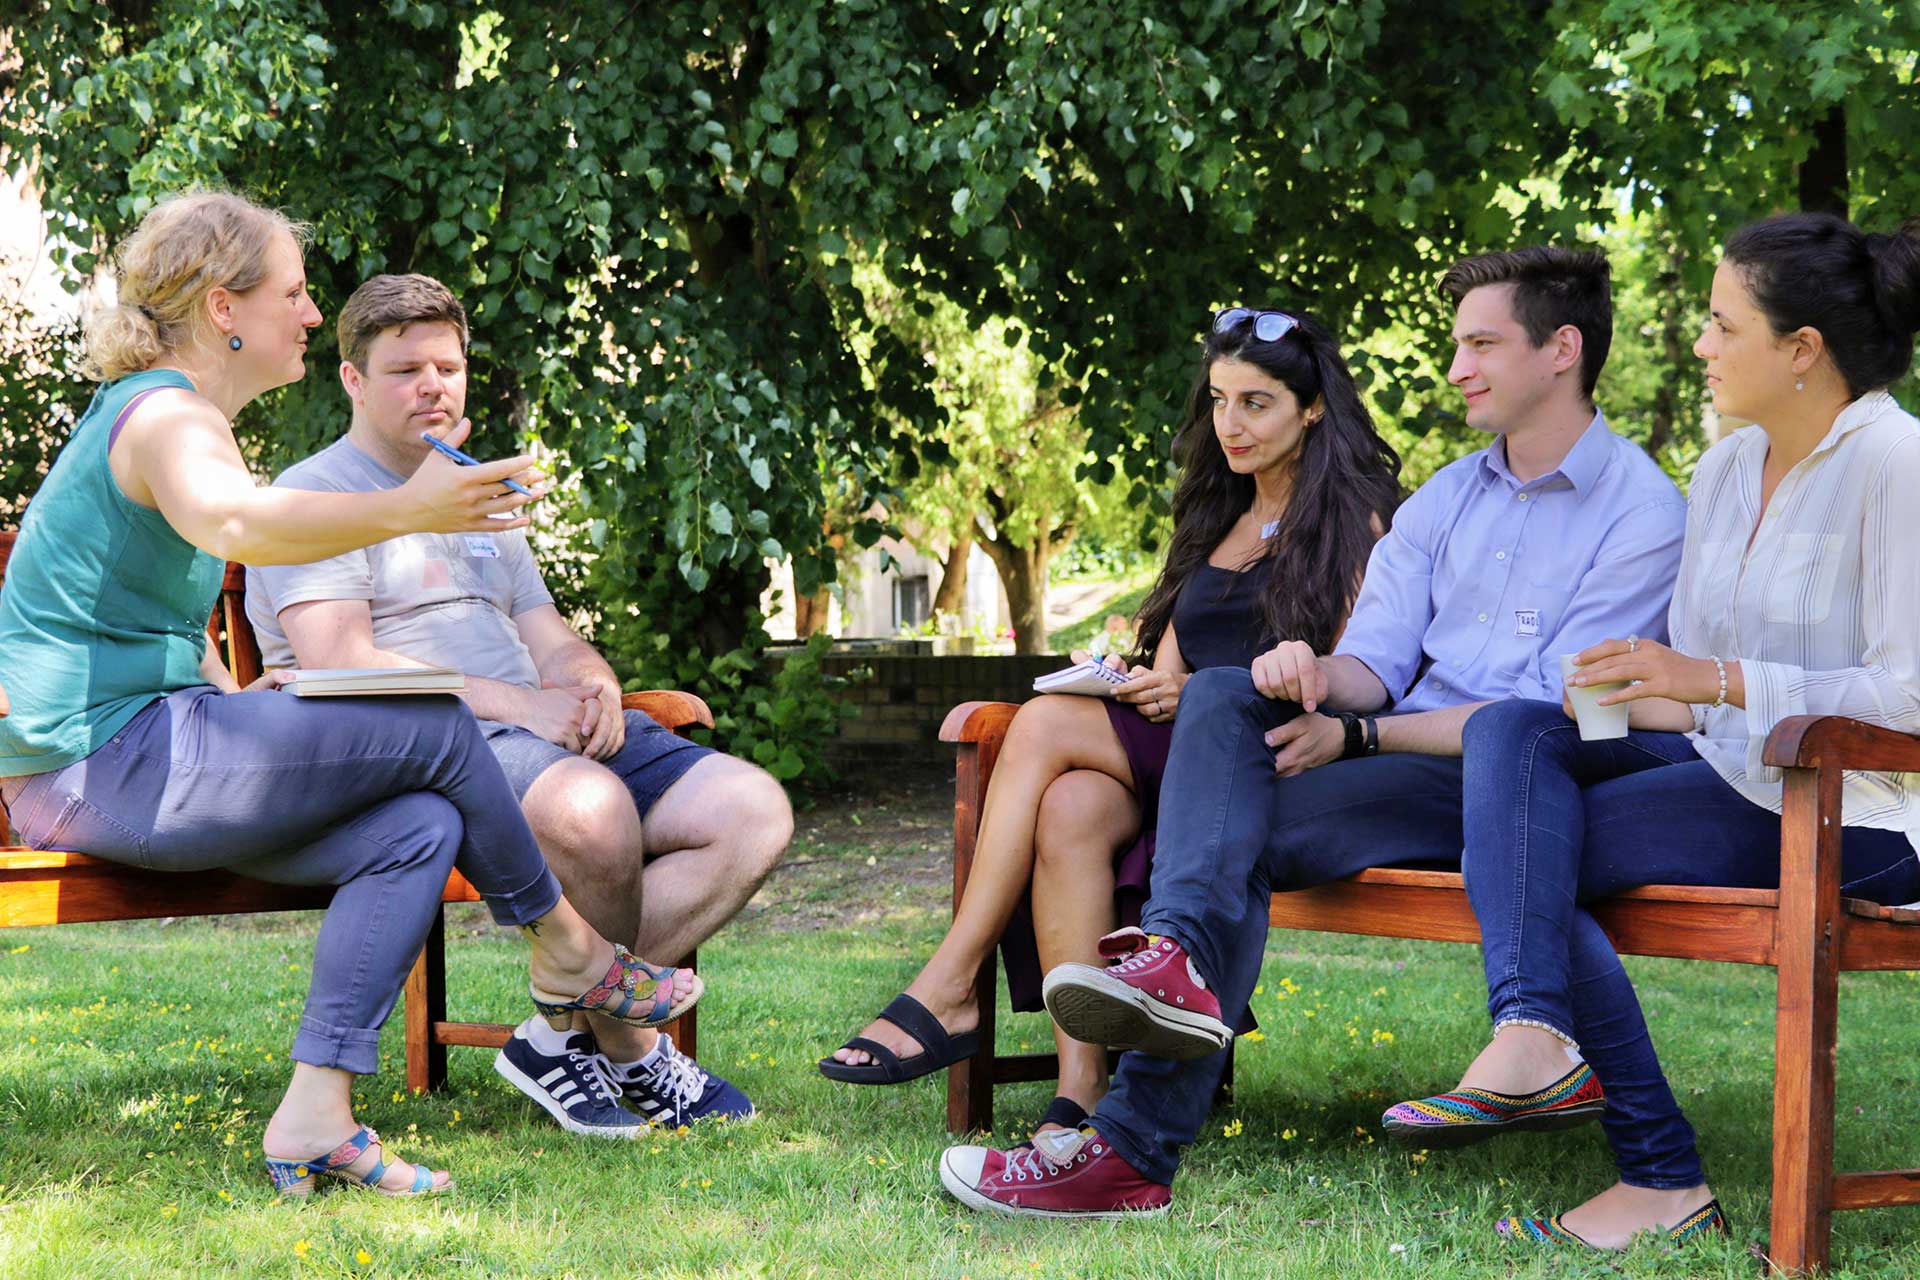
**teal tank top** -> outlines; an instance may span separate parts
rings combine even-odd
[[[11,713],[0,721],[0,778],[51,772],[83,759],[104,744],[141,710],[167,693],[207,683],[199,670],[207,642],[205,627],[224,578],[225,562],[198,550],[177,534],[160,513],[131,502],[111,475],[107,454],[113,425],[135,395],[161,387],[193,388],[189,379],[174,370],[154,370],[124,377],[101,386],[26,510],[0,592],[0,677],[11,702]]]

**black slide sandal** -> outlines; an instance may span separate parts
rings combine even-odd
[[[851,1039],[841,1047],[862,1050],[873,1056],[877,1061],[858,1065],[842,1063],[830,1057],[819,1060],[819,1069],[828,1079],[855,1084],[884,1085],[908,1082],[952,1065],[976,1054],[979,1042],[976,1030],[950,1035],[925,1006],[905,993],[894,998],[879,1015],[879,1019],[893,1024],[922,1044],[922,1052],[903,1059],[886,1047],[862,1036]]]

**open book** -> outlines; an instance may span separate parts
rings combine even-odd
[[[465,689],[463,673],[451,668],[428,668],[296,669],[290,673],[293,678],[282,687],[283,691],[305,697],[360,695],[431,694],[456,693]]]
[[[1124,672],[1114,670],[1098,660],[1090,660],[1041,676],[1034,681],[1033,689],[1041,693],[1068,693],[1111,698],[1116,687],[1130,679]]]

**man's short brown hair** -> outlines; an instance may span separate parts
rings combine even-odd
[[[468,326],[464,309],[452,292],[438,280],[422,274],[381,274],[366,281],[352,294],[336,320],[340,356],[365,373],[367,353],[374,339],[386,329],[424,322],[451,323],[458,331],[464,353],[468,339]]]
[[[1599,251],[1555,246],[1533,246],[1517,250],[1486,253],[1459,260],[1444,275],[1439,288],[1458,305],[1468,292],[1488,285],[1513,284],[1512,311],[1536,349],[1544,345],[1558,328],[1572,324],[1582,335],[1581,392],[1590,401],[1610,349],[1613,328],[1610,289],[1610,267],[1606,256]]]

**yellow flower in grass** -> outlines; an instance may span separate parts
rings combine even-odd
[[[1246,1032],[1242,1038],[1249,1043],[1260,1043],[1266,1039],[1265,1035],[1257,1030]]]
[[[1297,1131],[1290,1127],[1284,1129],[1281,1136],[1284,1141],[1292,1141],[1297,1135]]]
[[[1244,1129],[1243,1120],[1236,1118],[1222,1128],[1223,1137],[1232,1138],[1240,1136]]]
[[[363,1248],[356,1250],[354,1257],[357,1264],[361,1266],[368,1266],[372,1261],[372,1257],[370,1253]]]
[[[293,1248],[296,1256],[303,1260],[307,1258],[312,1246],[308,1240],[303,1239],[296,1242]]]

